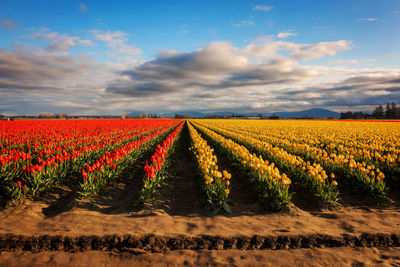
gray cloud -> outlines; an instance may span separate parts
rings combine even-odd
[[[347,48],[348,42],[342,41],[329,43],[321,43],[314,45],[301,45],[285,42],[276,42],[260,45],[251,44],[240,49],[227,42],[213,42],[204,48],[188,53],[173,51],[161,51],[156,59],[146,62],[135,68],[121,72],[121,79],[115,81],[106,88],[108,92],[133,96],[171,93],[194,89],[202,90],[207,89],[224,89],[233,87],[256,86],[260,85],[302,83],[320,74],[320,68],[298,65],[297,59],[308,59],[330,55]],[[279,55],[280,50],[290,51],[290,56]]]
[[[11,52],[0,50],[0,90],[11,89],[29,90],[32,89],[44,89],[50,87],[43,84],[53,81],[58,81],[76,76],[85,71],[88,66],[88,59],[84,56],[62,56],[47,54],[37,54],[32,51],[19,48],[15,48]],[[60,86],[56,85],[55,88]]]
[[[0,27],[8,30],[13,30],[19,26],[17,24],[10,20],[4,20],[0,18]]]
[[[82,2],[82,3],[79,4],[79,11],[83,13],[85,13],[89,11],[89,10],[86,4]]]
[[[295,102],[307,100],[325,107],[334,106],[372,106],[394,101],[397,102],[400,100],[400,71],[369,71],[368,74],[364,73],[360,73],[344,80],[331,84],[321,84],[318,86],[312,86],[297,90],[289,90],[280,95],[278,98]]]
[[[243,47],[236,47],[228,42],[212,42],[204,47],[191,52],[181,52],[170,50],[163,50],[152,60],[142,62],[132,57],[130,61],[96,62],[85,56],[70,55],[68,50],[74,45],[85,45],[80,37],[69,36],[43,29],[30,37],[48,40],[48,46],[34,50],[18,47],[8,51],[0,49],[0,110],[4,112],[16,112],[32,114],[43,112],[64,112],[72,114],[120,114],[133,109],[148,112],[191,110],[213,111],[222,110],[241,112],[268,112],[316,107],[324,107],[339,110],[347,109],[351,106],[355,109],[372,109],[374,105],[381,104],[391,99],[398,102],[400,91],[400,69],[354,69],[343,67],[332,67],[302,64],[307,60],[331,56],[343,50],[351,49],[352,43],[344,40],[311,44],[300,44],[275,40],[271,37],[263,37]],[[92,31],[94,38],[103,42],[113,50],[117,50],[125,45],[135,53],[135,47],[126,45],[127,34],[119,31],[111,32]],[[67,44],[55,45],[63,38]]]

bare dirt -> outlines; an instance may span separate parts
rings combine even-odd
[[[164,253],[154,253],[135,255],[128,253],[116,253],[93,251],[89,251],[81,253],[56,252],[52,251],[39,253],[33,253],[25,251],[6,252],[0,253],[0,265],[5,266],[116,266],[308,266],[400,266],[400,248],[362,248],[356,249],[348,248],[322,249],[318,248],[316,249],[278,250],[270,250],[264,251],[254,250],[250,251],[232,250],[227,251],[207,250],[190,251],[190,250],[171,251]]]
[[[215,215],[202,208],[199,178],[194,171],[195,165],[187,150],[187,132],[182,132],[182,146],[177,148],[171,163],[170,177],[161,192],[159,204],[140,210],[135,210],[135,200],[143,175],[144,158],[138,160],[134,170],[116,184],[106,189],[104,196],[87,201],[75,201],[75,186],[59,186],[36,201],[29,201],[0,211],[0,265],[9,266],[29,265],[34,266],[96,266],[136,264],[147,265],[263,265],[267,266],[286,265],[325,266],[329,265],[360,266],[369,265],[400,266],[400,203],[397,192],[390,192],[393,201],[383,205],[367,200],[361,195],[356,195],[341,189],[341,205],[333,208],[322,208],[300,188],[296,188],[292,208],[276,213],[265,211],[257,206],[255,194],[241,172],[220,158],[221,169],[226,169],[233,174],[231,181],[232,213],[220,213]]]

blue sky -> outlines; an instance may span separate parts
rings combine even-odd
[[[352,1],[112,1],[0,1],[0,92],[3,96],[0,101],[0,114],[36,114],[40,112],[58,112],[96,114],[119,114],[135,110],[159,112],[192,109],[204,111],[222,110],[243,111],[276,111],[323,107],[339,111],[350,109],[367,110],[378,104],[399,99],[400,77],[400,0],[373,1]],[[349,94],[358,98],[349,99]]]

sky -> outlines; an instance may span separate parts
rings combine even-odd
[[[160,113],[194,110],[202,112],[224,111],[239,112],[263,112],[294,111],[315,108],[324,108],[336,111],[368,111],[392,101],[400,105],[400,0],[272,1],[239,0],[197,1],[75,1],[69,0],[47,1],[6,1],[0,0],[0,115],[36,115],[40,113],[61,113],[91,115],[116,115],[134,112]]]

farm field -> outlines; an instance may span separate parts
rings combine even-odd
[[[346,255],[359,254],[350,264],[365,263],[374,264],[383,259],[389,264],[399,264],[400,228],[400,123],[395,121],[375,121],[207,120],[145,119],[141,120],[89,120],[23,121],[0,122],[0,185],[2,209],[0,213],[0,247],[3,263],[12,263],[11,253],[24,255],[33,262],[38,254],[57,260],[74,251],[83,251],[88,255],[104,252],[129,256],[154,252],[167,253],[165,259],[153,257],[153,264],[159,261],[181,263],[197,256],[200,265],[203,258],[214,258],[216,264],[229,264],[229,258],[242,258],[246,253],[238,250],[258,250],[247,253],[264,260],[268,258],[267,251],[278,260],[292,248],[299,261],[305,262],[306,253],[322,255],[318,264],[322,265],[336,253],[345,262]],[[145,254],[136,259],[146,263]]]

